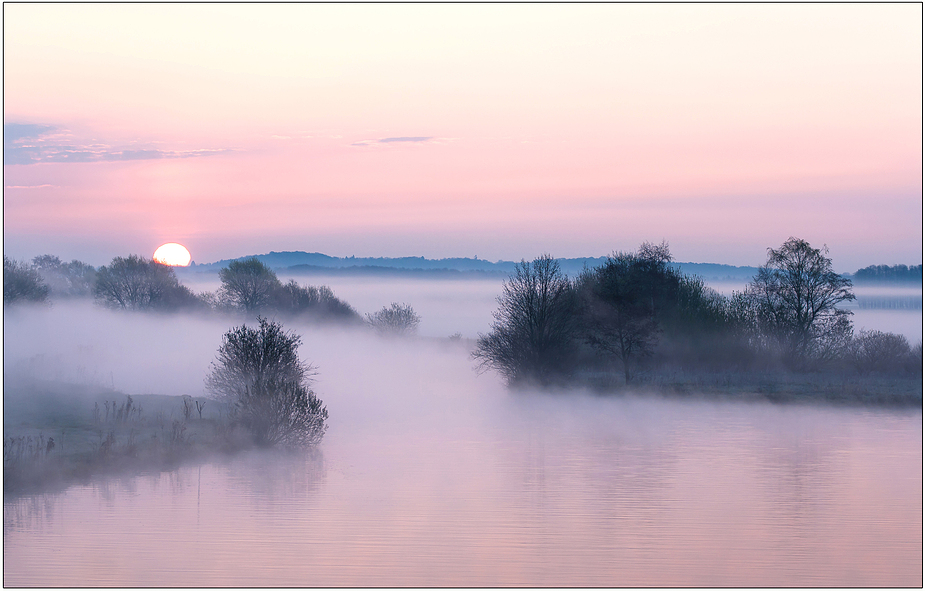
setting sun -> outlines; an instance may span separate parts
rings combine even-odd
[[[191,256],[188,250],[183,246],[177,243],[166,243],[156,249],[153,256],[154,260],[163,264],[173,266],[188,266],[191,260]]]

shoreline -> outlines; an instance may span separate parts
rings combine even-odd
[[[4,494],[12,497],[58,491],[99,478],[170,471],[191,463],[230,458],[249,449],[257,449],[229,424],[225,409],[210,399],[197,399],[213,406],[202,416],[183,414],[184,405],[197,402],[191,397],[150,394],[131,396],[110,390],[61,383],[32,381],[8,386],[32,389],[32,405],[67,405],[49,420],[17,412],[16,403],[7,403],[11,395],[6,393],[4,423]],[[680,401],[717,401],[737,403],[806,404],[838,407],[907,410],[923,410],[923,384],[920,377],[870,375],[850,378],[826,374],[666,372],[645,376],[627,386],[618,372],[586,372],[568,383],[541,389],[551,393],[579,388],[600,396],[660,397]],[[112,401],[112,411],[104,421],[93,413],[93,405],[104,399]],[[115,403],[121,400],[123,409],[130,398],[136,406],[130,417],[116,414]],[[58,438],[53,448],[47,448],[49,438]],[[63,398],[71,391],[78,391],[72,399]]]

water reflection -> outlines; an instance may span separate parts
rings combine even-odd
[[[884,411],[568,395],[498,394],[442,398],[457,420],[412,428],[387,413],[377,429],[366,415],[345,421],[316,455],[252,455],[168,472],[75,486],[62,493],[11,499],[4,504],[4,573],[7,586],[229,586],[921,586],[922,563],[922,414]]]

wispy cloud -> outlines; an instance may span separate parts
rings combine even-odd
[[[368,146],[380,144],[398,143],[402,142],[409,143],[426,143],[437,138],[431,136],[402,136],[398,137],[391,137],[376,139],[363,140],[350,144],[353,146]]]
[[[49,188],[53,188],[57,185],[45,184],[39,185],[9,185],[5,186],[5,189],[16,189],[25,190],[32,189]]]
[[[234,151],[230,149],[169,150],[153,148],[123,148],[92,140],[81,141],[66,129],[57,126],[26,123],[4,123],[4,165],[19,165],[46,162],[72,162],[76,163],[139,160],[173,158],[192,158]]]

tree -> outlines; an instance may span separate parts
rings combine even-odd
[[[652,355],[660,331],[659,318],[671,305],[677,305],[681,276],[667,265],[671,259],[667,243],[656,245],[644,242],[636,253],[615,253],[601,266],[582,274],[577,285],[582,298],[587,343],[599,350],[617,356],[622,364],[626,383],[631,382],[635,367],[641,359]]]
[[[294,279],[272,291],[270,305],[277,311],[291,316],[308,315],[318,320],[331,320],[360,321],[359,315],[350,305],[336,297],[329,286],[301,286]]]
[[[422,318],[415,313],[412,307],[407,304],[399,304],[394,302],[388,307],[384,307],[373,315],[367,314],[367,323],[376,330],[379,334],[388,335],[398,335],[402,336],[415,334]]]
[[[108,307],[135,310],[169,310],[200,305],[201,303],[187,286],[180,285],[173,268],[134,254],[126,258],[116,256],[109,266],[102,266],[97,273],[94,288],[95,298]]]
[[[297,350],[302,341],[298,335],[285,331],[280,323],[258,317],[258,328],[252,328],[245,325],[231,329],[225,334],[216,359],[206,380],[206,387],[213,397],[232,405],[235,417],[251,434],[256,444],[266,446],[278,445],[297,446],[312,445],[320,442],[326,429],[327,411],[322,402],[308,387],[313,368],[299,361]]]
[[[24,263],[16,261],[3,256],[3,285],[4,291],[3,298],[5,306],[19,301],[36,302],[46,302],[49,291],[48,286],[43,283],[41,276],[38,272]]]
[[[510,278],[503,285],[502,295],[498,298],[499,308],[493,313],[494,319],[490,334],[479,336],[473,358],[479,361],[479,371],[495,370],[505,376],[510,383],[533,381],[545,384],[551,382],[570,371],[577,329],[576,316],[577,298],[571,282],[561,272],[557,261],[547,254],[529,263],[521,261]]]
[[[52,295],[56,297],[87,297],[92,295],[96,276],[96,269],[92,266],[75,259],[68,263],[63,262],[56,256],[47,254],[33,257],[32,267],[38,271],[49,288]]]
[[[255,257],[241,261],[232,261],[228,267],[220,270],[219,275],[222,285],[220,290],[222,298],[229,302],[235,307],[249,313],[259,311],[269,304],[274,292],[282,287],[281,283],[274,272]]]
[[[791,237],[778,249],[769,248],[767,262],[762,266],[747,288],[747,293],[755,298],[766,327],[782,344],[789,361],[797,363],[829,356],[830,343],[843,341],[850,336],[851,327],[848,318],[850,311],[838,309],[837,304],[856,299],[851,290],[852,281],[833,272],[827,246],[815,250],[807,241]]]

